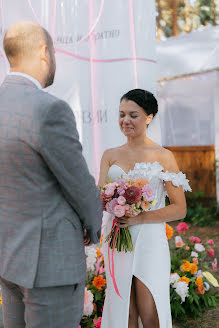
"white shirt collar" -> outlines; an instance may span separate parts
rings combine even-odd
[[[40,89],[42,89],[42,87],[38,80],[37,80],[31,76],[27,74],[18,72],[9,72],[8,76],[9,75],[13,75],[20,76],[24,77],[28,79],[32,82]]]

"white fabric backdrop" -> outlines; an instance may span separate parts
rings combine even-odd
[[[0,17],[1,27],[1,46],[3,32],[14,22],[22,19],[40,22],[52,35],[55,41],[57,64],[57,72],[54,85],[48,91],[65,100],[70,104],[76,116],[77,124],[84,150],[84,154],[92,174],[96,177],[98,176],[100,158],[105,149],[119,145],[124,141],[118,127],[118,113],[120,97],[127,91],[136,87],[144,88],[156,94],[155,25],[155,6],[154,1],[136,0],[62,0],[58,1],[46,0],[0,0],[2,4]],[[149,135],[154,140],[161,144],[159,117],[157,117],[150,128]],[[8,68],[2,55],[0,61],[0,82],[2,81]],[[71,155],[74,161],[74,154]]]
[[[217,88],[219,81],[219,73],[216,71],[206,73],[193,75],[165,81],[160,81],[158,84],[158,88],[159,108],[161,120],[161,131],[163,144],[166,146],[181,146],[204,145],[215,145],[216,135],[215,115],[219,104],[216,102],[215,91]]]

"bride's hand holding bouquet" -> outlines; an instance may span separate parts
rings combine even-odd
[[[114,215],[111,232],[107,235],[106,240],[112,249],[116,248],[118,252],[125,251],[133,251],[133,247],[131,235],[128,226],[139,224],[141,223],[139,215],[142,212],[150,210],[156,203],[154,190],[148,181],[142,178],[134,179],[126,179],[122,178],[112,183],[106,183],[101,189],[101,193],[103,204],[103,209],[109,213]]]

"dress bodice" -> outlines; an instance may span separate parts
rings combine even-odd
[[[164,168],[159,162],[155,161],[154,162],[140,163],[136,163],[134,169],[126,173],[122,168],[115,164],[110,167],[108,172],[109,178],[113,181],[121,177],[126,178],[132,178],[134,179],[139,178],[143,178],[147,179],[153,188],[156,194],[155,198],[157,201],[156,206],[153,208],[154,210],[165,206],[165,196],[167,196],[167,193],[165,185],[165,181],[171,181],[173,185],[177,187],[181,185],[184,191],[192,191],[189,185],[189,181],[190,180],[186,179],[186,175],[181,172],[177,173],[171,173],[167,171],[164,171]]]

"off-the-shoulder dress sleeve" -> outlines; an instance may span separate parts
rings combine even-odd
[[[177,173],[171,173],[167,171],[163,172],[162,170],[160,173],[160,178],[164,181],[171,181],[173,185],[179,187],[177,186],[182,186],[183,190],[186,191],[192,191],[192,190],[189,184],[189,180],[185,177],[187,176],[181,172]]]

